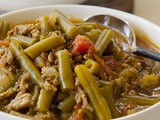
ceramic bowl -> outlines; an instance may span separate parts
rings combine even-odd
[[[15,10],[25,8],[36,6],[45,5],[61,4],[77,4],[85,2],[87,0],[0,0],[0,11],[6,12]]]
[[[146,35],[158,45],[156,46],[160,46],[160,27],[146,20],[134,15],[124,12],[107,8],[90,6],[76,5],[53,5],[51,6],[45,6],[32,8],[20,10],[4,14],[0,16],[0,23],[2,20],[6,20],[9,22],[13,25],[14,25],[18,23],[22,23],[22,22],[35,19],[43,15],[47,15],[51,13],[54,10],[58,10],[68,16],[73,16],[78,18],[82,18],[82,19],[93,15],[102,14],[109,14],[123,19],[129,22],[136,32],[137,34],[142,35]],[[160,103],[158,103],[154,105],[145,110],[142,111],[131,115],[115,119],[116,120],[150,120],[154,119],[155,120],[159,120],[160,118]],[[6,120],[22,120],[22,118],[13,117],[12,115],[7,114],[0,112],[1,119]]]

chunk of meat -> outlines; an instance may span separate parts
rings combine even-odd
[[[18,95],[20,94],[18,94],[15,99],[14,99],[9,103],[7,107],[7,111],[14,110],[18,110],[28,107],[33,106],[33,104],[32,95],[29,93],[26,93],[22,94]]]
[[[86,109],[92,112],[93,112],[93,109],[88,102],[87,97],[84,91],[79,87],[78,86],[78,91],[76,93],[75,100],[77,104],[80,104],[81,102],[82,106],[80,106],[84,109]]]
[[[14,58],[12,54],[8,48],[4,46],[3,45],[0,49],[0,66],[5,66],[8,65],[6,64],[11,65],[13,61],[13,57]]]
[[[58,119],[54,114],[50,112],[44,113],[39,112],[37,115],[36,114],[34,118],[37,120],[58,120]]]
[[[18,91],[16,87],[12,87],[10,88],[6,91],[0,94],[0,100],[6,99],[7,98],[11,96],[17,92]]]

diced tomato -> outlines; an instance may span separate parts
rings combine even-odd
[[[3,46],[4,46],[8,47],[9,45],[9,41],[6,39],[2,40],[0,40],[0,47]]]
[[[74,48],[72,52],[73,56],[74,55],[78,53],[83,54],[87,52],[88,52],[88,50],[92,47],[93,49],[94,46],[92,42],[88,37],[81,35],[77,35],[72,44]]]
[[[81,109],[77,111],[79,112],[78,113],[72,116],[71,117],[69,120],[84,120],[84,114]]]
[[[76,104],[74,107],[74,109],[79,110],[80,109],[82,105],[79,103],[80,104]]]

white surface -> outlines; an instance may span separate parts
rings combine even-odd
[[[76,4],[85,2],[87,0],[0,0],[0,11],[11,11],[19,9],[31,7],[35,6],[46,5],[61,4]]]
[[[135,14],[151,21],[157,24],[158,25],[160,25],[160,0],[135,0],[134,3],[135,3],[134,8],[134,14]]]
[[[119,17],[128,21],[134,29],[140,33],[145,33],[159,45],[160,45],[160,40],[159,42],[160,34],[160,28],[156,25],[148,21],[136,16],[123,12],[111,9],[104,8],[98,7],[87,6],[73,5],[56,5],[52,6],[48,6],[26,9],[9,13],[1,15],[0,24],[2,20],[6,20],[10,22],[11,24],[15,24],[29,20],[32,20],[43,15],[47,15],[56,9],[59,10],[68,16],[74,16],[79,18],[83,18],[98,14],[108,14]],[[160,103],[158,103],[153,106],[145,110],[134,114],[129,116],[123,117],[115,120],[118,120],[160,120]],[[8,119],[12,120],[16,120],[11,118],[9,114],[7,119],[2,114],[2,116],[0,112],[0,120],[8,120]]]

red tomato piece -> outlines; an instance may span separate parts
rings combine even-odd
[[[92,42],[88,37],[81,35],[77,35],[72,44],[74,48],[72,52],[73,54],[77,54],[78,53],[83,54],[87,52],[88,52],[88,51],[91,47],[95,47],[94,46]]]

